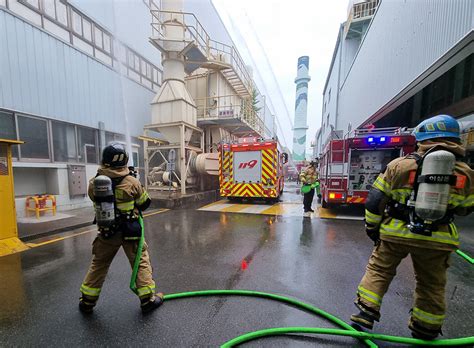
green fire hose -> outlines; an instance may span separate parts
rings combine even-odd
[[[456,249],[456,253],[460,256],[462,257],[467,261],[472,264],[474,264],[474,258],[471,257],[465,253],[458,249],[457,251]]]
[[[369,347],[374,348],[378,347],[375,343],[370,340],[374,339],[396,343],[426,346],[449,346],[474,345],[474,336],[451,339],[444,339],[428,341],[411,338],[363,332],[358,331],[342,320],[331,314],[319,308],[301,301],[280,295],[263,292],[246,290],[204,290],[200,291],[184,292],[165,295],[163,300],[168,301],[178,299],[195,297],[216,296],[242,296],[264,298],[291,305],[301,310],[306,311],[324,318],[341,327],[343,329],[299,327],[273,328],[255,331],[239,336],[224,343],[220,348],[228,348],[254,340],[259,338],[278,335],[293,334],[297,333],[304,334],[323,334],[344,336],[348,336],[360,339]],[[144,242],[144,228],[142,215],[138,217],[141,228],[141,237],[138,244],[137,254],[134,263],[130,285],[130,289],[137,294],[136,280]],[[472,264],[474,259],[457,249],[457,253]]]
[[[300,190],[304,194],[309,193],[311,189],[315,189],[316,190],[316,194],[319,195],[320,193],[320,185],[319,181],[318,181],[314,183],[310,185],[311,184],[303,184]]]
[[[138,243],[137,251],[134,262],[130,284],[129,286],[132,291],[133,292],[138,295],[138,293],[136,283],[137,276],[140,262],[142,254],[142,252],[144,241],[144,231],[143,218],[141,214],[139,214],[138,220],[140,224],[141,228],[141,236]]]

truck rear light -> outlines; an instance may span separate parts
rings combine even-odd
[[[229,189],[224,189],[223,192],[225,194],[231,194],[231,190]]]
[[[343,199],[343,194],[341,193],[330,192],[329,195],[329,199]]]
[[[392,137],[390,140],[391,143],[400,143],[401,139],[400,137]]]

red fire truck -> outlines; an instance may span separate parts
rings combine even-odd
[[[352,204],[364,204],[371,186],[379,174],[391,160],[415,151],[416,142],[410,131],[400,128],[375,128],[371,129],[357,129],[344,137],[338,138],[337,133],[333,131],[333,134],[325,146],[319,164],[319,171],[321,195],[321,204],[324,208],[331,205]]]
[[[283,164],[287,162],[288,158],[287,153],[281,153],[278,148],[278,142],[275,140],[266,140],[254,138],[241,138],[237,142],[220,144],[219,149],[219,167],[220,195],[236,201],[245,198],[262,198],[268,200],[277,200],[283,192],[284,185]]]

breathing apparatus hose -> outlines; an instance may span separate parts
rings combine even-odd
[[[342,320],[331,314],[319,308],[301,301],[280,295],[263,292],[246,290],[204,290],[198,291],[184,292],[164,295],[164,300],[167,301],[186,298],[216,296],[238,296],[255,297],[273,300],[282,303],[291,305],[301,310],[306,311],[324,318],[341,327],[342,329],[324,328],[296,327],[273,328],[255,331],[239,336],[224,343],[220,348],[228,348],[260,338],[278,335],[293,334],[297,333],[302,334],[323,334],[345,336],[349,336],[362,340],[367,347],[375,348],[379,346],[370,340],[374,339],[396,343],[426,346],[453,346],[470,345],[474,344],[474,336],[451,339],[444,339],[429,341],[411,338],[373,333],[362,332],[358,331]],[[144,241],[144,231],[143,218],[140,214],[139,221],[141,228],[141,237],[139,241],[130,283],[130,289],[137,294],[136,279],[141,258]],[[457,250],[458,254],[473,264],[474,259],[465,254],[461,251]]]

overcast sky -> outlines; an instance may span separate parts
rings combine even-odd
[[[293,123],[296,86],[294,82],[297,70],[297,60],[299,56],[306,55],[310,56],[310,75],[309,92],[307,146],[308,148],[321,122],[322,93],[330,64],[340,24],[346,20],[349,0],[333,0],[329,1],[313,0],[212,0],[220,14],[245,62],[258,67],[258,72],[254,72],[254,77],[262,93],[270,96],[286,141],[291,149],[293,136],[290,121],[284,108],[286,107]],[[281,95],[283,96],[285,105],[283,105]],[[278,92],[277,83],[282,93]],[[272,69],[276,78],[272,77]],[[267,61],[265,55],[267,56],[271,69]]]

